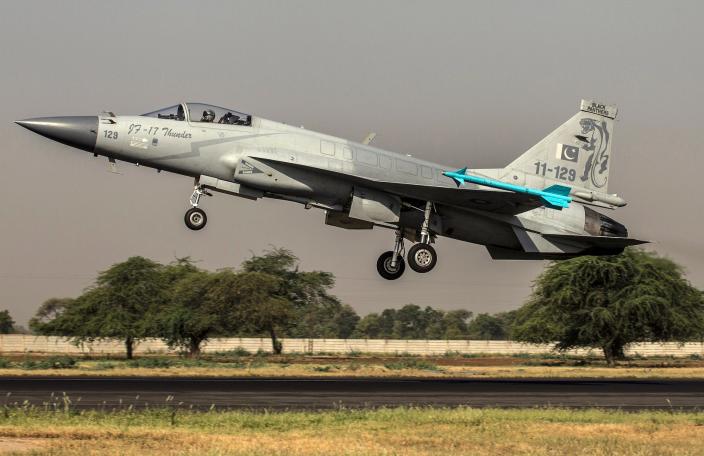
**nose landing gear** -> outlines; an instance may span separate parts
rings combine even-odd
[[[207,223],[207,217],[205,211],[199,208],[198,206],[200,199],[203,195],[210,196],[213,196],[200,185],[196,185],[190,199],[191,208],[185,213],[184,220],[186,225],[189,229],[197,231],[203,229]]]

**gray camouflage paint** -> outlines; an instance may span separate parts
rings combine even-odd
[[[576,202],[561,211],[546,208],[523,195],[472,185],[459,189],[443,172],[457,168],[398,154],[370,146],[256,117],[252,118],[251,126],[201,122],[190,119],[190,109],[184,104],[185,120],[140,116],[116,116],[107,112],[95,118],[47,118],[18,121],[20,125],[52,139],[108,157],[193,177],[207,188],[249,198],[268,197],[292,201],[337,212],[366,223],[365,227],[402,228],[407,239],[417,241],[423,214],[418,210],[427,200],[435,204],[430,229],[434,236],[444,236],[487,246],[494,258],[530,259],[567,257],[582,254],[610,254],[639,241],[627,238],[626,229],[604,215],[590,215],[606,222],[591,221],[582,203]],[[558,183],[595,195],[597,206],[609,206],[599,202],[599,192],[606,189],[615,108],[583,100],[581,111],[506,168],[470,170],[472,173],[539,188]],[[339,217],[327,217],[326,223],[345,228]],[[604,223],[622,227],[615,232],[602,232]],[[574,165],[583,166],[584,172],[578,180]],[[617,237],[606,244],[599,239],[602,235]],[[352,194],[365,203],[355,206],[352,202]],[[93,136],[95,148],[86,145]]]

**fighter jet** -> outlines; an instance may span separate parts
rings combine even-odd
[[[399,279],[405,271],[405,256],[411,269],[421,274],[433,270],[438,259],[433,244],[442,236],[485,246],[493,259],[560,259],[586,255],[613,255],[642,242],[628,237],[627,227],[596,210],[625,206],[625,199],[608,192],[616,107],[583,99],[578,113],[502,169],[470,169],[465,166],[449,166],[372,147],[373,133],[360,143],[320,133],[228,109],[200,103],[183,103],[137,116],[119,116],[107,111],[95,116],[46,117],[15,121],[21,126],[50,139],[107,158],[112,168],[118,160],[193,177],[195,185],[185,217],[186,227],[196,231],[205,228],[208,219],[200,202],[213,191],[248,199],[273,198],[324,210],[325,224],[350,230],[388,228],[396,234],[392,250],[382,253],[377,262],[378,273],[387,280]],[[412,244],[406,255],[406,240]]]

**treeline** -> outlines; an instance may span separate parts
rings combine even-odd
[[[353,334],[357,338],[390,339],[447,339],[502,340],[509,339],[512,325],[516,315],[516,311],[493,314],[481,313],[474,317],[472,312],[465,310],[442,311],[431,307],[422,308],[412,303],[399,309],[386,309],[379,313],[370,313],[359,321]]]
[[[247,259],[238,269],[224,269],[213,272],[199,268],[187,257],[166,265],[138,256],[114,265],[98,275],[96,282],[77,298],[57,298],[46,301],[30,321],[30,329],[37,334],[66,336],[78,343],[107,338],[123,339],[128,358],[132,357],[134,345],[138,340],[149,337],[161,338],[171,347],[197,357],[203,342],[213,337],[271,337],[274,352],[281,353],[280,337],[339,338],[464,339],[468,338],[497,339],[507,338],[512,313],[493,316],[482,314],[473,319],[471,312],[465,310],[445,311],[409,304],[397,310],[389,309],[360,318],[353,308],[340,302],[330,291],[334,284],[334,276],[328,272],[299,270],[297,258],[287,249],[275,249]]]
[[[339,338],[451,339],[509,339],[532,343],[554,343],[558,351],[581,347],[600,347],[610,365],[624,357],[624,347],[633,342],[683,341],[704,340],[704,293],[688,282],[681,267],[671,260],[643,250],[628,248],[623,254],[600,257],[587,256],[551,263],[535,282],[532,295],[519,310],[491,315],[481,314],[475,316],[467,310],[446,311],[410,304],[398,309],[388,309],[362,317],[330,293],[335,277],[328,272],[299,270],[297,258],[287,249],[275,249],[247,260],[237,269],[224,269],[213,272],[200,269],[188,258],[179,259],[166,266],[142,257],[133,257],[99,274],[95,284],[77,298],[51,299],[44,303],[30,322],[30,329],[37,334],[67,336],[78,342],[107,338],[122,338],[129,358],[136,340],[149,337],[161,337],[170,347],[198,356],[202,343],[212,337],[271,337],[274,352],[281,353],[280,337]],[[6,311],[0,313],[0,332],[11,332],[15,324]]]

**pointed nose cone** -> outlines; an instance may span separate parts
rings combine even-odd
[[[89,151],[93,151],[96,145],[98,126],[98,116],[64,116],[62,117],[49,117],[37,118],[15,121],[15,123],[36,133],[58,142],[74,147]]]

